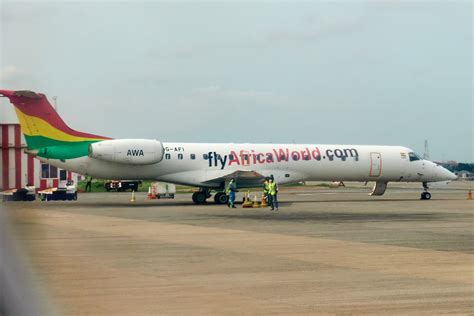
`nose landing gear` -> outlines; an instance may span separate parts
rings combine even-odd
[[[421,194],[421,198],[419,199],[423,200],[427,200],[431,199],[431,194],[428,192],[422,192]]]
[[[423,191],[421,194],[421,195],[420,199],[423,200],[429,200],[431,199],[431,195],[428,191],[429,188],[427,182],[423,182],[424,193]]]

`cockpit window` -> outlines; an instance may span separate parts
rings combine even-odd
[[[416,153],[412,152],[408,153],[408,154],[410,161],[414,161],[421,160],[421,159]]]

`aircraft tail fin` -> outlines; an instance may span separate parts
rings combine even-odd
[[[83,144],[88,146],[89,143],[105,140],[110,138],[76,131],[66,125],[66,124],[51,105],[44,94],[27,91],[22,91],[0,90],[0,96],[7,97],[14,106],[23,133],[26,141],[28,149],[36,149],[54,146],[71,145]]]

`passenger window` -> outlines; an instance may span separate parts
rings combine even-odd
[[[234,157],[231,153],[229,156],[229,160],[234,160]]]
[[[171,156],[168,152],[166,155],[165,153],[165,159],[168,160],[172,157]]]
[[[409,156],[410,161],[414,161],[421,160],[421,159],[418,155],[413,152],[411,152],[408,154]]]
[[[183,154],[178,154],[178,159],[181,160],[183,159]]]
[[[203,154],[203,158],[204,160],[208,160],[208,154]]]
[[[195,160],[196,157],[195,154],[190,154],[190,158],[191,160]]]
[[[243,156],[244,160],[247,161],[249,160],[249,156],[246,154],[244,155]]]

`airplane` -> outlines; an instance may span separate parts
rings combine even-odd
[[[177,143],[160,141],[155,139],[115,139],[77,131],[70,128],[62,119],[51,105],[44,94],[23,90],[18,91],[0,90],[0,96],[8,98],[15,108],[27,145],[26,152],[35,156],[42,161],[60,168],[96,178],[123,180],[154,180],[197,187],[200,189],[191,196],[195,204],[203,204],[212,196],[210,192],[215,191],[214,200],[216,204],[227,204],[228,198],[223,191],[230,178],[236,179],[237,188],[260,187],[266,177],[273,176],[278,184],[297,183],[303,181],[345,181],[376,182],[370,194],[377,197],[385,194],[388,182],[420,182],[423,186],[421,199],[428,200],[432,197],[428,191],[430,182],[446,181],[457,179],[454,174],[436,163],[423,159],[412,150],[402,146],[297,144]]]

